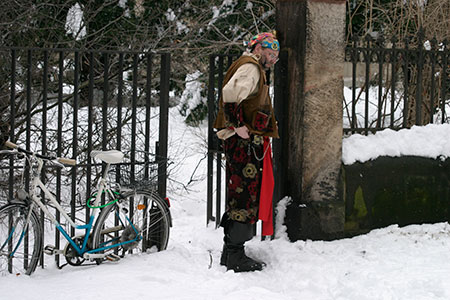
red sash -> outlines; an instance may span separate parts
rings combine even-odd
[[[262,236],[269,236],[273,235],[274,230],[273,225],[273,204],[272,202],[274,186],[274,181],[272,159],[272,153],[270,143],[268,137],[264,137],[264,145],[263,149],[266,152],[263,161],[263,172],[262,176],[260,196],[259,213],[259,219],[262,220]]]

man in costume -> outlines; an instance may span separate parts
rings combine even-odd
[[[244,243],[253,237],[253,224],[259,219],[263,221],[263,235],[273,235],[272,207],[273,177],[271,151],[269,137],[278,138],[278,131],[269,93],[269,88],[266,84],[266,78],[265,71],[269,70],[278,60],[279,50],[279,43],[274,34],[266,32],[254,36],[248,43],[248,50],[230,66],[225,76],[219,106],[219,111],[214,126],[218,130],[217,135],[223,142],[226,160],[226,186],[227,190],[226,209],[221,221],[221,225],[224,229],[224,245],[220,263],[235,272],[242,272],[262,270],[265,264],[246,256],[244,249]]]

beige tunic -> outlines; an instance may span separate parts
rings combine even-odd
[[[223,86],[222,93],[222,98],[224,103],[240,103],[251,95],[255,95],[258,91],[258,85],[260,77],[259,71],[258,67],[254,64],[250,63],[246,63],[239,68],[224,87]],[[216,133],[220,139],[224,140],[235,134],[235,131],[231,129],[225,128]],[[251,56],[257,60],[258,60],[258,57],[250,53],[246,52],[242,55]]]

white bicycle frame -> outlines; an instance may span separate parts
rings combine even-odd
[[[105,151],[94,151],[90,154],[106,163],[106,167],[102,176],[97,183],[98,190],[96,195],[89,198],[87,204],[92,210],[88,223],[81,225],[74,222],[58,202],[55,196],[47,188],[40,178],[45,159],[63,167],[62,163],[70,165],[76,165],[75,160],[61,157],[58,158],[46,157],[24,149],[22,149],[13,143],[7,141],[4,145],[15,150],[1,150],[0,153],[7,153],[12,154],[25,153],[25,159],[29,164],[33,173],[31,180],[31,186],[29,194],[21,188],[18,194],[19,205],[23,205],[28,204],[28,212],[25,225],[22,230],[21,237],[14,248],[11,257],[18,248],[28,228],[31,216],[36,205],[42,210],[45,215],[49,217],[51,221],[68,242],[71,247],[77,252],[79,256],[90,260],[99,258],[103,258],[108,256],[107,250],[143,240],[143,238],[139,230],[127,216],[127,210],[119,200],[124,197],[120,193],[112,191],[106,179],[111,165],[121,162],[124,155],[119,151],[115,150]],[[116,215],[119,219],[121,225],[116,225],[108,228],[98,227],[93,230],[94,222],[98,209],[115,203],[118,205],[118,211]],[[94,249],[87,245],[89,238],[92,233],[108,234],[124,229],[126,225],[133,229],[137,235],[134,238],[123,241],[119,240],[115,236],[112,240],[104,241]],[[55,217],[48,209],[43,197],[48,198],[58,212],[59,211],[70,226],[75,229],[83,229],[87,231],[84,236],[80,235],[71,237]],[[100,202],[105,191],[110,198],[114,200],[100,206]],[[48,248],[49,254],[65,254],[65,252],[50,246]],[[119,215],[124,212],[124,219],[122,222]],[[93,207],[89,204],[95,196]],[[126,192],[134,191],[132,189],[127,189]],[[34,164],[36,159],[37,167]],[[41,195],[43,191],[44,196]]]
[[[54,195],[52,194],[41,180],[39,174],[41,173],[43,165],[43,159],[35,157],[38,163],[35,174],[33,175],[31,189],[31,198],[41,209],[50,219],[55,226],[60,226],[54,215],[49,211],[47,207],[43,202],[41,197],[39,194],[39,188],[43,191],[45,195],[55,207],[73,228],[80,229],[86,229],[86,225],[79,225],[74,222],[68,215],[65,211],[63,207],[59,204]],[[103,191],[107,191],[111,197],[114,197],[109,187],[108,183],[106,179],[110,164],[107,164],[105,171],[103,175],[99,180],[98,185],[98,191],[93,205],[94,207],[92,211],[91,217],[95,215],[96,211],[101,200],[101,196]]]
[[[102,250],[104,248],[89,250],[87,250],[87,242],[93,226],[94,217],[99,206],[103,192],[106,190],[111,197],[115,197],[112,192],[106,179],[110,166],[109,162],[106,166],[103,176],[99,180],[98,185],[98,191],[94,201],[89,223],[83,225],[77,224],[70,218],[63,208],[41,180],[39,174],[41,173],[43,166],[43,159],[40,158],[33,155],[38,163],[38,166],[32,177],[31,194],[32,202],[30,206],[30,211],[32,210],[35,204],[39,206],[46,216],[47,215],[55,226],[65,238],[82,257],[86,259],[105,258],[105,253],[94,253]],[[59,223],[43,202],[40,194],[39,189],[43,191],[45,195],[54,206],[74,229],[85,229],[86,231],[81,249]],[[55,163],[60,164],[58,162],[52,161]]]
[[[88,249],[87,243],[92,230],[97,209],[105,206],[99,206],[104,192],[106,191],[111,198],[115,198],[114,193],[112,192],[106,179],[111,164],[117,163],[122,159],[123,155],[115,158],[106,160],[99,158],[107,164],[103,175],[97,183],[98,190],[93,205],[89,223],[82,225],[76,224],[68,215],[52,193],[47,188],[40,178],[44,162],[44,158],[40,157],[34,153],[27,152],[26,159],[32,167],[32,160],[36,160],[38,165],[37,168],[32,168],[33,174],[31,182],[30,197],[32,201],[29,206],[29,210],[24,228],[22,232],[22,236],[25,234],[35,205],[39,206],[46,216],[47,215],[55,226],[79,255],[86,259],[104,258],[107,254],[98,252],[141,240],[143,238],[131,221],[125,216],[130,225],[136,231],[136,236],[134,239],[121,242],[106,246],[104,245],[96,249]],[[85,229],[86,233],[81,246],[74,241],[69,235],[59,223],[53,214],[49,211],[40,194],[39,190],[43,191],[45,196],[63,216],[72,227],[76,229]],[[51,162],[62,166],[63,163],[75,165],[75,161],[71,159],[61,158],[57,158]],[[16,150],[5,151],[5,153],[19,153],[17,145],[6,141],[7,146]],[[122,225],[106,229],[105,233],[112,232],[122,229]],[[122,211],[121,203],[117,202],[119,206],[119,211]],[[17,244],[14,251],[17,249],[21,241],[21,239]]]

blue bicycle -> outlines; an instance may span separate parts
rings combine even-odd
[[[170,229],[172,221],[168,201],[161,198],[154,190],[146,188],[122,188],[113,191],[107,177],[110,165],[120,163],[125,155],[121,152],[116,150],[91,152],[91,157],[98,159],[107,164],[103,175],[99,180],[96,193],[89,199],[87,204],[92,208],[88,224],[76,224],[63,209],[55,197],[41,181],[40,176],[44,163],[48,162],[61,167],[76,164],[75,160],[64,158],[59,158],[46,156],[25,150],[10,142],[4,144],[13,150],[0,150],[0,154],[22,155],[32,168],[29,194],[22,187],[18,190],[14,199],[10,199],[7,205],[0,208],[0,275],[11,274],[32,274],[35,270],[42,252],[51,255],[59,254],[64,256],[68,264],[78,266],[87,261],[95,262],[99,264],[106,260],[116,261],[130,253],[160,251],[166,249],[168,242]],[[68,241],[64,249],[57,249],[51,245],[43,246],[43,227],[38,217],[37,211],[39,207]],[[56,208],[70,225],[78,231],[77,235],[71,237],[48,209],[41,196],[42,191],[46,199]]]

